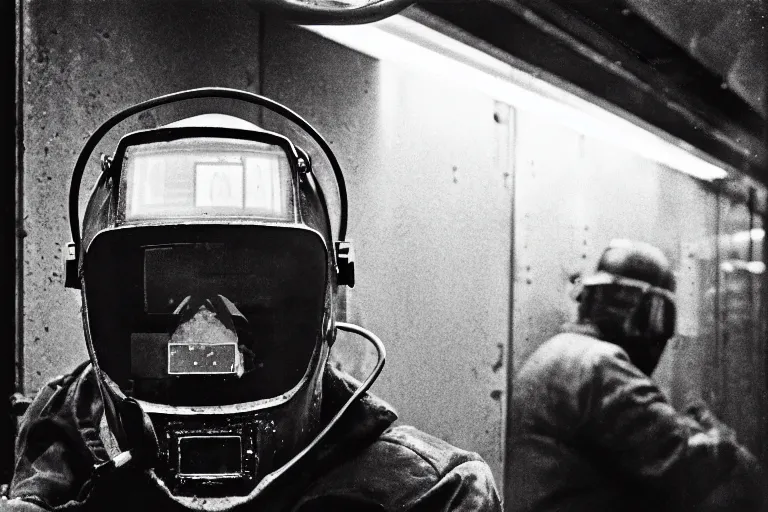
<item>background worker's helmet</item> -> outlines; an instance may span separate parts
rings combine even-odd
[[[647,243],[622,239],[614,239],[604,251],[597,265],[596,272],[610,274],[618,277],[642,281],[659,289],[674,293],[676,285],[671,266],[667,258],[661,250]]]
[[[595,273],[581,279],[580,306],[579,310],[581,319],[590,321],[596,325],[608,339],[625,347],[637,364],[649,373],[656,365],[665,344],[675,333],[676,320],[675,291],[675,278],[669,261],[661,250],[647,243],[620,239],[614,239],[600,257]],[[649,356],[643,356],[647,349],[654,353]]]
[[[346,202],[342,180],[338,186],[342,211],[338,239],[334,241],[330,211],[316,173],[340,171],[333,155],[316,165],[308,152],[285,136],[232,116],[208,114],[123,136],[111,157],[102,158],[102,171],[88,201],[82,223],[82,236],[74,228],[67,284],[81,288],[86,342],[104,400],[108,427],[123,451],[130,452],[165,492],[186,506],[222,510],[252,498],[266,478],[298,455],[320,431],[321,385],[329,351],[335,337],[335,297],[339,285],[354,284],[353,255],[344,239]],[[262,102],[289,117],[288,121],[307,123],[283,106],[246,92],[213,89],[207,92]],[[69,201],[77,212],[78,175]],[[185,92],[192,98],[205,97],[206,89]],[[288,123],[285,118],[271,122],[285,132]],[[90,140],[83,153],[93,150]]]

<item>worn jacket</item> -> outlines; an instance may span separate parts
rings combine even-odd
[[[761,498],[760,470],[754,458],[738,444],[731,430],[717,421],[706,409],[699,407],[687,414],[676,411],[653,382],[631,363],[625,351],[618,346],[599,339],[599,332],[586,326],[573,326],[540,346],[525,363],[513,383],[511,408],[512,420],[507,483],[512,495],[507,497],[507,510],[518,512],[571,511],[759,510]]]
[[[368,393],[350,407],[326,440],[300,464],[284,475],[261,495],[239,510],[284,511],[357,510],[362,511],[501,511],[501,505],[489,467],[477,454],[467,452],[409,426],[391,426],[397,416],[389,405]],[[23,418],[17,440],[15,469],[8,500],[0,501],[0,510],[24,511],[57,510],[131,511],[150,510],[178,511],[183,509],[160,492],[143,472],[125,466],[107,477],[93,478],[93,465],[105,460],[106,452],[98,431],[99,419],[103,413],[91,366],[87,366],[81,372],[43,388]],[[329,367],[324,381],[323,417],[330,418],[352,394],[356,386],[347,376]]]

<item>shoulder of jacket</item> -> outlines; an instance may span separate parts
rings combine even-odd
[[[67,387],[79,378],[85,378],[87,374],[92,372],[92,368],[90,360],[85,360],[69,373],[57,376],[47,382],[46,386],[52,389],[55,389],[61,387]]]
[[[597,370],[616,365],[622,366],[630,361],[625,351],[619,346],[585,334],[569,332],[565,332],[556,335],[541,344],[527,359],[515,377],[517,385],[513,387],[513,394],[517,399],[526,401],[531,393],[538,394],[537,389],[549,381],[562,388],[572,390],[591,381]]]
[[[495,493],[492,473],[487,465],[479,455],[457,448],[446,442],[410,426],[395,426],[387,430],[375,441],[358,453],[339,464],[313,483],[302,498],[299,504],[332,496],[342,498],[353,503],[375,503],[383,510],[403,510],[439,489],[441,484],[448,483],[449,487],[469,487],[491,494]],[[445,478],[455,471],[457,475],[445,483]],[[454,492],[468,494],[469,490],[459,491],[454,488]]]
[[[20,428],[42,416],[49,414],[54,410],[63,406],[77,387],[75,383],[86,379],[93,373],[89,361],[75,368],[72,372],[52,378],[38,390],[20,420]]]
[[[578,357],[582,359],[586,362],[596,362],[605,358],[614,358],[627,359],[626,352],[619,346],[613,343],[585,334],[570,332],[565,332],[556,335],[542,345],[544,351],[556,353],[565,356]]]
[[[382,434],[376,443],[383,443],[397,448],[406,457],[411,457],[427,464],[431,467],[437,478],[441,477],[459,465],[466,462],[480,462],[485,463],[481,457],[476,453],[460,449],[443,440],[422,431],[412,426],[400,425],[391,428]]]

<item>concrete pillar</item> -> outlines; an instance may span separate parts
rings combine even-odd
[[[32,393],[51,377],[65,372],[87,358],[78,304],[79,293],[63,288],[61,246],[70,240],[67,209],[67,198],[72,168],[86,138],[112,113],[139,101],[170,92],[203,86],[225,86],[259,92],[260,14],[244,1],[172,2],[156,0],[117,2],[56,1],[28,0],[23,3],[23,141],[25,147],[23,169],[23,226],[27,234],[23,242],[23,291],[22,304],[23,383],[25,392]],[[118,136],[138,128],[154,126],[156,119],[140,116],[104,144],[103,151],[112,153]],[[82,206],[95,174],[95,165],[83,182]],[[98,153],[91,159],[96,164]]]

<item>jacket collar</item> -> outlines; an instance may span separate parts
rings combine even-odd
[[[22,419],[17,455],[17,470],[14,476],[15,487],[20,494],[39,496],[42,504],[54,510],[82,505],[90,497],[95,481],[89,475],[94,465],[105,462],[110,457],[109,448],[105,444],[105,434],[109,430],[106,424],[100,425],[98,419],[103,417],[103,406],[97,389],[93,367],[83,365],[64,380],[46,387],[33,405],[38,410]],[[324,440],[279,479],[258,500],[270,503],[287,502],[297,499],[307,485],[346,459],[354,456],[371,444],[396,420],[397,414],[386,402],[366,392],[347,409],[345,413],[329,431]],[[321,417],[324,425],[347,403],[360,384],[347,374],[328,366],[324,376]],[[56,445],[57,452],[65,456],[52,459],[41,456],[37,443],[30,441],[41,437]],[[51,489],[61,490],[69,502],[62,503],[62,497],[51,493]],[[51,476],[55,475],[56,485],[52,485]]]
[[[376,439],[397,419],[397,414],[393,407],[383,400],[370,393],[365,393],[350,407],[333,430],[329,434],[329,442],[337,442],[364,441]],[[348,374],[328,365],[325,374],[323,384],[323,401],[322,412],[323,424],[326,424],[351,397],[354,392],[360,387],[361,383]]]
[[[587,322],[581,322],[577,323],[567,323],[562,326],[560,332],[563,333],[568,333],[579,334],[603,340],[605,339],[598,327],[591,323]]]
[[[372,394],[366,393],[351,405],[340,419],[330,430],[323,441],[311,451],[295,466],[291,468],[263,493],[255,498],[256,503],[269,503],[270,507],[281,509],[301,496],[304,489],[319,477],[328,473],[331,469],[345,460],[353,457],[365,448],[376,441],[383,432],[388,429],[397,418],[397,414],[389,404]],[[331,419],[351,397],[360,384],[356,379],[328,364],[324,377],[323,386],[323,404],[321,414],[323,425],[327,425]]]

